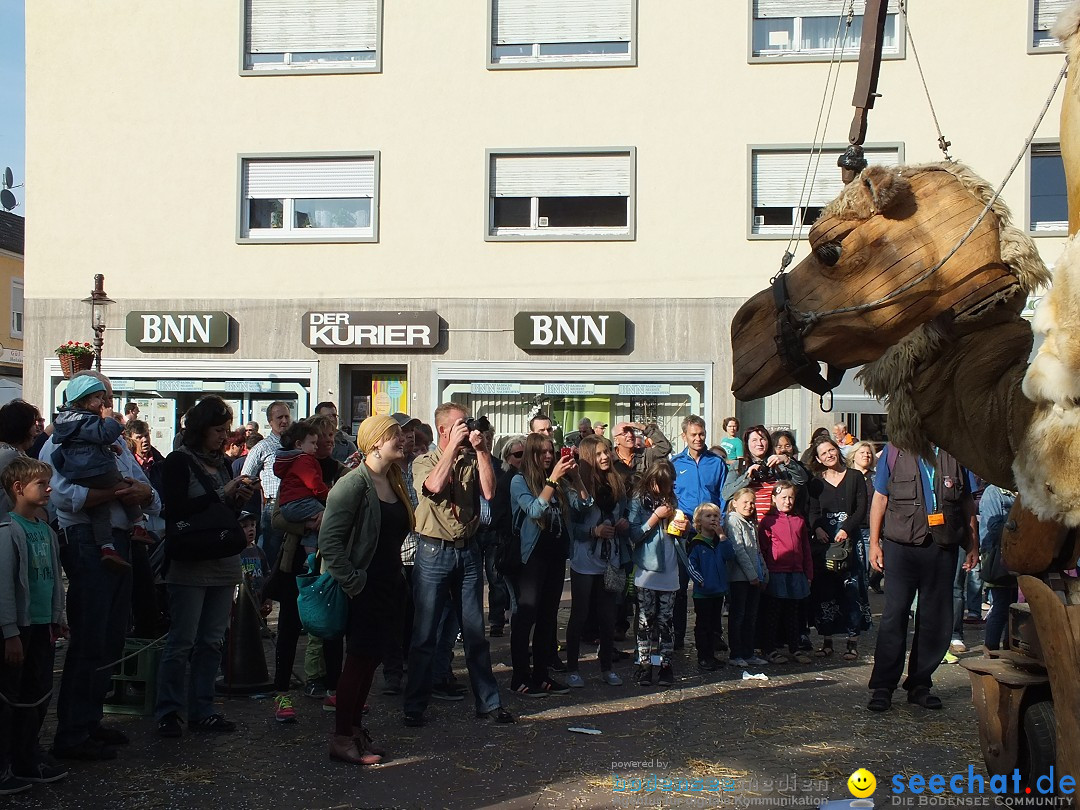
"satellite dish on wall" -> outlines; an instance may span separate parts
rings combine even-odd
[[[10,189],[13,185],[13,175],[12,171],[10,167],[6,167],[4,171],[3,182],[3,189]]]
[[[5,188],[0,191],[0,205],[6,210],[10,210],[17,206],[17,200],[14,194],[9,189]]]

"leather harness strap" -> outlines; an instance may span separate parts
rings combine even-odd
[[[827,364],[827,376],[822,375],[819,362],[810,358],[806,353],[803,343],[803,333],[792,321],[786,283],[786,274],[780,273],[772,281],[773,298],[777,311],[777,327],[775,340],[778,356],[785,369],[799,385],[823,397],[839,385],[846,371]]]

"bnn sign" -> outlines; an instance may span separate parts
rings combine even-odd
[[[626,344],[626,318],[621,312],[521,312],[516,315],[514,321],[515,344],[524,351],[599,352],[620,350]]]
[[[227,313],[215,311],[166,312],[132,311],[127,314],[126,321],[126,339],[129,345],[139,348],[222,348],[229,342],[230,319]]]

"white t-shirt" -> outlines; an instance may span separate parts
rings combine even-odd
[[[664,534],[661,544],[663,557],[663,571],[657,572],[643,570],[639,568],[636,572],[634,581],[636,587],[657,591],[673,592],[679,590],[679,576],[678,561],[673,539],[670,535]]]

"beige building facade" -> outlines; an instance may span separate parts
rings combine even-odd
[[[716,437],[720,419],[734,411],[728,326],[741,301],[769,283],[793,230],[838,188],[838,169],[824,160],[809,195],[800,190],[846,1],[594,0],[590,2],[499,0],[453,5],[360,0],[194,0],[181,4],[120,0],[37,0],[27,5],[27,186],[34,191],[27,229],[27,397],[55,409],[64,386],[52,348],[69,339],[90,339],[90,309],[81,302],[99,272],[115,305],[108,315],[103,366],[123,396],[149,405],[159,443],[171,437],[179,414],[203,392],[221,392],[247,421],[275,398],[288,398],[302,417],[320,400],[335,400],[346,423],[389,408],[428,417],[437,403],[453,396],[490,415],[500,430],[519,430],[535,408],[550,410],[572,431],[582,414],[605,421],[658,418],[670,434],[688,412],[704,413]],[[1044,32],[1055,3],[955,1],[944,22],[939,4],[910,2],[910,26],[952,155],[998,184],[1019,152],[1064,58]],[[903,16],[891,8],[880,86],[866,144],[876,160],[916,163],[941,159]],[[1059,96],[1003,196],[1051,263],[1062,246],[1055,155]],[[805,444],[817,399],[795,391],[737,408],[746,420],[794,427]],[[845,32],[832,116],[821,140],[830,150],[845,145],[858,42]],[[878,408],[855,395],[845,413]]]

